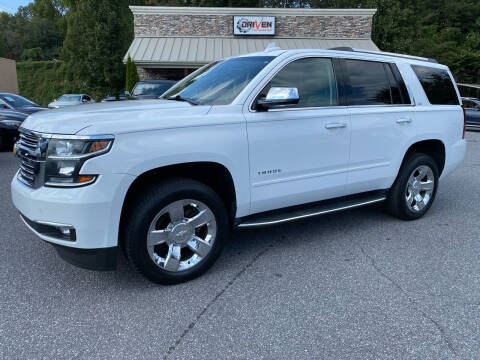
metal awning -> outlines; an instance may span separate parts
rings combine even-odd
[[[237,55],[263,51],[269,43],[274,42],[282,49],[295,49],[299,48],[316,49],[324,49],[345,46],[370,50],[379,50],[371,39],[352,39],[346,38],[342,39],[310,38],[243,38],[221,37],[136,37],[125,55],[124,63],[129,53],[136,65],[144,67],[164,67],[173,68],[196,67],[203,65],[212,61]]]

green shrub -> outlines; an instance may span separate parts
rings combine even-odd
[[[139,79],[137,71],[135,64],[131,59],[130,55],[128,55],[128,57],[126,65],[126,84],[125,86],[126,90],[131,91],[136,83],[140,80]]]
[[[22,53],[21,58],[24,60],[41,60],[42,50],[40,47],[36,47],[34,48],[28,49],[24,49]]]
[[[32,100],[41,105],[46,105],[63,94],[68,93],[84,93],[90,95],[98,102],[112,90],[99,87],[93,88],[89,88],[85,81],[77,80],[68,80],[66,74],[66,63],[58,61],[25,61],[21,62],[17,62],[17,73],[20,95]]]

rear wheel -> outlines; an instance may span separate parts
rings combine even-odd
[[[125,250],[127,257],[134,265],[137,270],[152,281],[163,284],[171,284],[183,282],[194,278],[205,272],[214,262],[218,257],[228,236],[229,229],[227,213],[224,204],[217,194],[209,187],[197,181],[186,179],[172,179],[152,187],[140,194],[136,203],[130,210],[126,219],[124,239]]]
[[[396,180],[390,191],[387,201],[387,209],[392,215],[405,220],[413,220],[422,217],[428,210],[432,204],[435,198],[438,186],[438,166],[431,156],[421,153],[414,153],[408,156],[399,172]]]

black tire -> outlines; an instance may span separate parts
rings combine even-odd
[[[153,282],[166,285],[184,282],[196,278],[208,270],[219,256],[229,236],[229,219],[223,202],[215,191],[204,184],[194,180],[183,178],[172,178],[151,186],[136,196],[136,202],[129,208],[122,227],[122,237],[125,254],[137,271]],[[192,199],[200,201],[209,207],[215,218],[217,229],[215,240],[209,253],[195,266],[186,270],[175,272],[164,270],[151,259],[147,249],[147,236],[150,225],[156,215],[164,208],[173,202],[185,199]]]
[[[1,130],[0,132],[0,151],[3,151],[7,150],[8,143],[8,139],[6,135]]]
[[[413,220],[418,219],[424,216],[431,206],[436,196],[439,182],[439,176],[438,165],[432,157],[423,153],[412,153],[407,156],[389,193],[386,203],[386,209],[391,215],[404,220]],[[432,170],[434,178],[434,189],[429,201],[422,210],[414,212],[410,209],[405,198],[408,180],[410,176],[418,167],[426,164]]]
[[[11,151],[13,150],[14,138],[9,135],[8,132],[4,132],[0,130],[0,151]]]

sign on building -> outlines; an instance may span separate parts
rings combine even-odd
[[[249,16],[234,16],[233,23],[233,31],[234,35],[275,35],[275,17]]]

